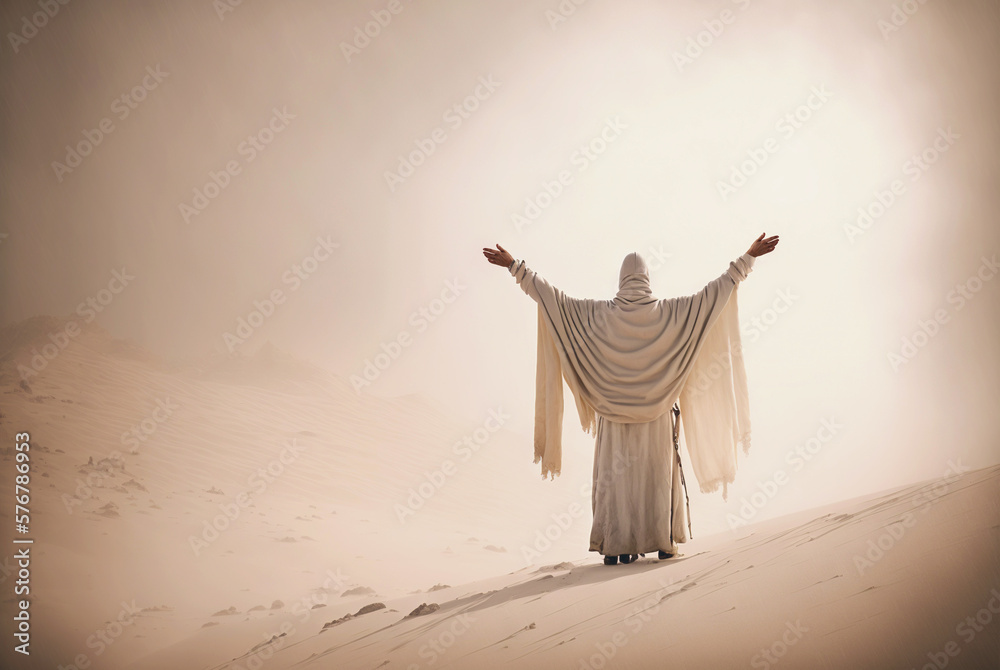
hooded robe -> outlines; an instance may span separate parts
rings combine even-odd
[[[737,287],[752,270],[754,258],[747,253],[732,262],[724,273],[693,295],[661,300],[652,296],[646,263],[638,253],[630,253],[621,264],[618,294],[611,300],[578,299],[567,296],[518,260],[509,267],[520,287],[538,303],[538,325],[534,441],[535,463],[541,462],[542,477],[558,475],[561,469],[561,440],[563,405],[563,380],[571,390],[583,429],[596,435],[592,505],[595,513],[590,548],[606,555],[676,549],[673,543],[686,541],[686,512],[680,504],[680,459],[673,446],[674,417],[671,408],[679,403],[684,440],[702,492],[723,491],[735,479],[737,449],[749,450],[750,431],[748,393],[739,326]]]

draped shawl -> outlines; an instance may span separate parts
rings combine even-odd
[[[737,295],[738,284],[749,275],[755,259],[747,253],[732,262],[726,272],[693,295],[663,300],[652,297],[648,269],[642,256],[633,252],[626,256],[621,266],[618,294],[611,300],[576,299],[568,296],[527,267],[523,260],[512,263],[509,270],[523,290],[538,303],[537,351],[534,438],[534,463],[541,462],[542,478],[560,474],[563,407],[563,379],[572,392],[583,430],[596,434],[596,414],[619,423],[641,423],[655,420],[679,402],[685,443],[701,490],[707,493],[722,487],[724,499],[735,476],[738,447],[749,450],[750,434],[748,391],[740,334]]]

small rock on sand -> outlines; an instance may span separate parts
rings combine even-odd
[[[98,509],[95,513],[106,518],[119,518],[120,515],[118,510],[118,506],[113,502],[108,502],[107,504]]]
[[[430,614],[440,609],[440,605],[436,603],[426,604],[428,603],[423,603],[408,614],[407,617],[415,617]]]
[[[382,609],[386,607],[383,603],[373,603],[363,607],[354,615],[348,613],[342,617],[326,623],[323,627],[320,632],[322,632],[330,628],[357,617],[375,611]]]
[[[347,597],[359,595],[375,595],[375,591],[369,587],[363,586],[359,586],[347,590],[342,593],[340,597]]]
[[[169,607],[165,605],[161,605],[157,606],[153,606],[141,609],[141,613],[150,612],[166,612],[173,611],[173,608]]]

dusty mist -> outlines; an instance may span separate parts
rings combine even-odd
[[[695,539],[667,582],[691,600],[766,559],[739,552],[764,533],[796,528],[789,545],[767,541],[786,561],[739,593],[739,610],[809,559],[814,517],[832,534],[830,574],[797,573],[802,581],[848,574],[873,579],[879,612],[905,601],[888,587],[888,566],[917,581],[963,569],[971,578],[919,596],[895,631],[902,641],[893,662],[923,663],[998,582],[994,465],[1000,460],[998,310],[996,7],[987,2],[854,4],[832,7],[817,2],[563,3],[258,3],[196,2],[53,4],[42,21],[38,2],[5,3],[0,218],[0,520],[13,540],[17,433],[31,434],[33,659],[12,655],[15,550],[3,553],[4,662],[22,668],[74,663],[80,653],[96,667],[209,667],[241,655],[291,621],[320,668],[323,651],[389,624],[347,621],[318,636],[323,625],[378,600],[403,617],[423,601],[442,604],[441,617],[462,613],[474,593],[507,593],[481,605],[514,633],[534,621],[501,606],[522,598],[538,567],[564,564],[568,593],[610,607],[616,592],[587,571],[592,438],[582,433],[568,401],[562,477],[542,482],[531,459],[536,309],[502,270],[485,264],[479,248],[498,242],[572,296],[611,297],[622,255],[637,249],[650,261],[653,289],[660,298],[692,293],[717,275],[763,231],[783,237],[779,252],[762,259],[739,291],[755,438],[727,500],[690,489]],[[349,646],[331,657],[358,668],[423,662],[420,632],[390,630],[367,657]],[[854,562],[912,507],[929,512],[898,543],[911,543],[868,571]],[[861,611],[835,605],[858,590],[832,581],[825,589],[829,631]],[[579,645],[612,637],[609,619],[538,663],[588,658]],[[968,563],[905,563],[926,541],[965,551]],[[668,588],[642,563],[646,582],[622,588],[638,604]],[[807,608],[789,586],[785,610],[768,611],[776,640],[785,619]],[[763,627],[740,641],[741,665],[773,635]],[[626,648],[634,665],[659,653],[645,642]],[[477,632],[477,662],[504,656]],[[536,652],[529,628],[510,648]],[[697,643],[677,652],[697,668]],[[436,660],[463,668],[457,652]],[[919,604],[945,603],[933,618]]]

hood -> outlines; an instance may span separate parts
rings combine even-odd
[[[649,274],[647,265],[643,257],[637,252],[632,252],[625,257],[622,263],[619,276],[619,289],[616,299],[630,303],[643,303],[655,300],[652,295],[649,280]]]

